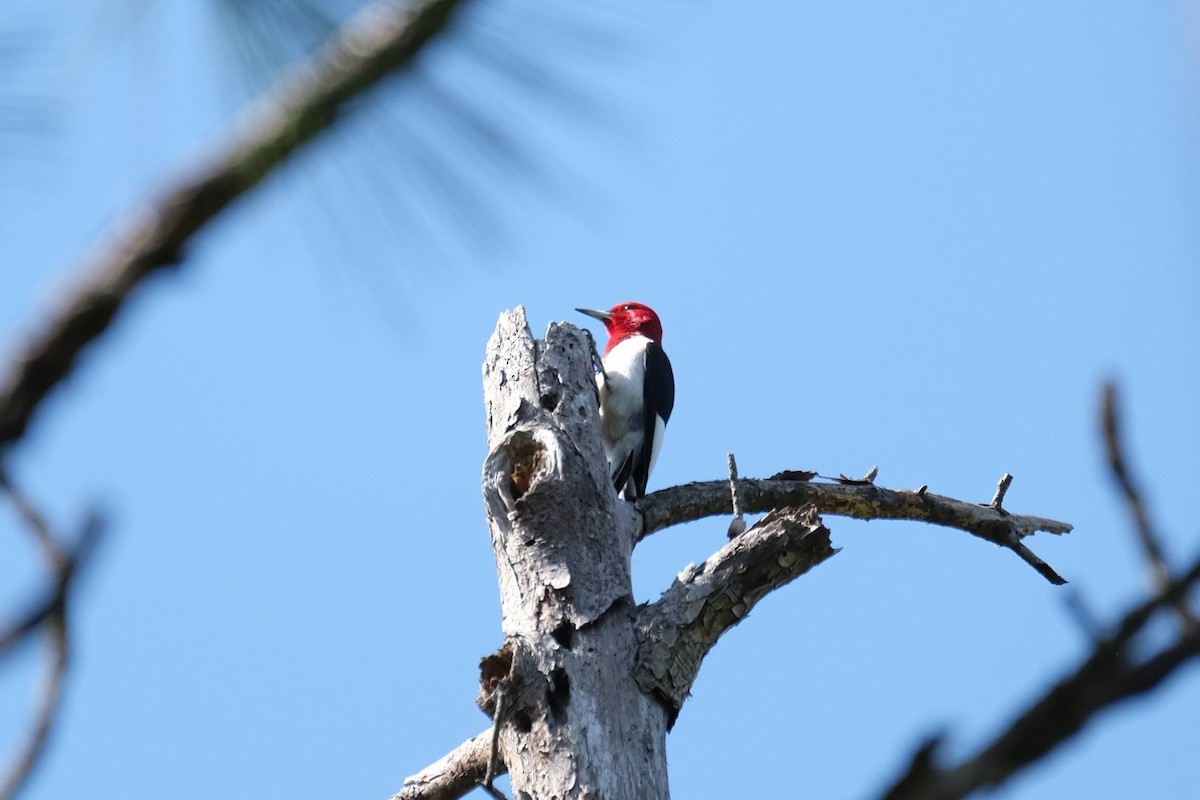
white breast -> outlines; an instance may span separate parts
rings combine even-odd
[[[616,470],[632,452],[643,445],[644,435],[643,409],[644,401],[645,350],[651,340],[642,336],[634,336],[624,340],[607,353],[603,360],[607,381],[601,376],[597,376],[601,398],[601,419],[605,451],[612,469]]]

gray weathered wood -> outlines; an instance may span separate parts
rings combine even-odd
[[[872,519],[913,519],[958,528],[1013,550],[1051,580],[1063,580],[1020,543],[1033,532],[1068,533],[1070,524],[1004,511],[1000,489],[990,504],[973,504],[928,493],[888,490],[872,485],[814,484],[790,472],[765,481],[730,478],[749,510],[771,512],[700,565],[686,568],[655,604],[633,606],[629,560],[635,541],[672,524],[729,512],[732,504],[730,483],[691,484],[654,493],[633,504],[618,500],[610,483],[600,435],[590,339],[571,324],[551,325],[543,342],[532,338],[522,308],[502,314],[488,346],[483,370],[489,450],[482,473],[485,505],[496,559],[503,615],[504,646],[482,661],[480,706],[497,721],[499,750],[495,771],[509,771],[517,800],[594,797],[615,800],[668,798],[665,738],[710,648],[764,596],[835,554],[820,512]],[[491,736],[481,734],[409,780],[399,797],[426,800],[458,798],[484,777],[491,755]]]
[[[640,646],[635,676],[641,686],[670,705],[673,719],[685,701],[698,674],[703,659],[722,634],[742,620],[766,594],[796,578],[837,553],[831,544],[830,535],[812,506],[774,510],[746,532],[730,541],[702,564],[685,569],[657,602],[644,607],[639,615]]]
[[[442,758],[405,780],[403,788],[393,796],[391,800],[454,800],[470,792],[484,777],[493,732],[489,729],[468,740]]]
[[[493,714],[501,697],[500,750],[518,799],[602,797],[606,800],[651,800],[668,797],[665,742],[668,716],[665,707],[639,686],[633,674],[638,643],[630,573],[633,517],[621,508],[610,483],[599,435],[597,398],[587,338],[571,324],[551,325],[544,341],[534,341],[521,308],[503,314],[488,346],[484,368],[489,450],[483,473],[485,504],[498,569],[505,647],[486,661],[482,706]]]

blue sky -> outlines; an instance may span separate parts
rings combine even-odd
[[[597,15],[614,42],[602,47],[531,23],[529,5],[514,0],[478,7],[471,30],[498,31],[575,93],[570,101],[488,73],[460,33],[424,62],[419,80],[387,91],[387,112],[415,121],[400,134],[356,117],[203,234],[181,272],[157,279],[51,403],[13,459],[13,472],[65,531],[95,502],[111,513],[111,532],[78,597],[73,670],[53,749],[26,798],[254,795],[381,797],[487,723],[475,706],[478,659],[500,645],[497,589],[478,483],[485,445],[479,365],[499,312],[523,303],[538,334],[554,319],[587,323],[571,309],[640,299],[659,310],[678,382],[677,405],[652,485],[721,478],[730,449],[747,476],[789,468],[858,475],[879,464],[879,483],[987,502],[1002,472],[1015,474],[1008,507],[1074,522],[1074,534],[1029,542],[1105,620],[1145,592],[1146,571],[1101,462],[1096,417],[1101,380],[1121,381],[1131,456],[1176,563],[1200,552],[1190,501],[1200,439],[1200,376],[1197,9],[1189,3],[855,3],[655,5]],[[903,766],[920,736],[945,730],[951,753],[966,753],[1080,659],[1089,645],[1055,589],[1011,555],[953,530],[827,518],[839,556],[766,600],[713,650],[668,742],[674,796],[869,797]],[[49,307],[99,233],[209,146],[236,104],[209,10],[176,0],[115,41],[99,37],[87,16],[40,53],[59,124],[46,139],[0,139],[0,346],[9,351]],[[996,795],[1016,798],[1187,796],[1200,781],[1195,752],[1200,673],[1193,664],[1147,702],[1123,708]],[[680,569],[724,544],[725,519],[657,533],[634,554],[637,599],[654,599]],[[459,145],[431,86],[451,92],[512,136],[536,169],[500,166]],[[9,749],[28,714],[40,653],[32,647],[0,674],[0,743]],[[0,515],[0,607],[9,608],[37,583],[34,554],[8,513]],[[434,157],[450,161],[489,216],[487,226],[462,203],[443,205],[424,183]]]

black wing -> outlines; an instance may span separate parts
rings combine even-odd
[[[642,446],[633,459],[632,478],[638,498],[645,495],[651,463],[656,424],[656,418],[661,418],[665,424],[669,419],[673,408],[675,391],[672,366],[660,343],[651,342],[645,350],[644,407],[645,411],[643,423],[644,438]]]

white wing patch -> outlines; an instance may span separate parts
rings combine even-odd
[[[665,435],[666,423],[661,416],[655,414],[655,424],[654,437],[649,468],[647,472],[647,477],[652,474],[659,455],[662,451],[662,443]]]

